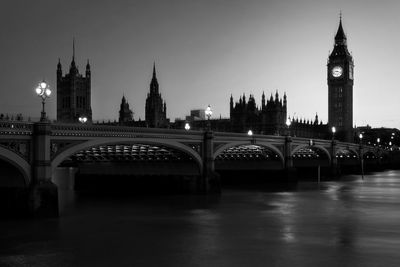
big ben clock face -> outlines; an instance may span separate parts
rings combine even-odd
[[[338,78],[342,76],[343,74],[343,68],[340,66],[334,66],[332,69],[332,76],[336,78]]]

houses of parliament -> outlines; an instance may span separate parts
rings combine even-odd
[[[171,123],[167,116],[167,104],[163,99],[160,92],[155,63],[153,67],[153,71],[145,104],[145,120],[134,121],[133,112],[127,100],[123,95],[120,105],[118,121],[107,123],[128,126],[166,128],[183,128],[186,123],[190,123],[191,129],[202,130],[208,125],[212,130],[219,131],[240,132],[245,133],[250,129],[255,133],[273,135],[284,135],[289,133],[293,136],[312,138],[330,138],[331,134],[330,129],[334,126],[336,130],[336,139],[352,142],[354,137],[353,120],[353,92],[354,66],[353,59],[347,48],[347,39],[342,26],[342,19],[340,18],[338,29],[334,39],[334,46],[327,63],[328,105],[328,123],[324,124],[319,120],[317,114],[314,119],[308,120],[293,118],[289,118],[287,113],[288,97],[285,92],[281,97],[278,91],[272,93],[268,99],[263,91],[261,98],[261,105],[257,106],[255,97],[249,94],[248,99],[244,93],[236,102],[230,95],[230,115],[228,119],[222,118],[206,121],[203,110],[199,110],[196,115],[189,116],[184,120],[177,120]],[[88,123],[92,123],[91,94],[91,68],[88,60],[84,76],[80,74],[75,62],[75,47],[73,47],[73,54],[68,73],[63,76],[61,62],[57,63],[57,121],[68,123],[78,122],[78,118],[83,116],[88,119]]]

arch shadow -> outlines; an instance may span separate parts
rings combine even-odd
[[[203,163],[200,155],[195,151],[189,147],[184,144],[180,143],[176,141],[166,140],[159,140],[155,139],[151,140],[144,138],[137,138],[133,139],[129,138],[116,138],[112,140],[103,138],[101,139],[90,140],[86,142],[78,144],[63,151],[55,157],[52,161],[51,165],[52,173],[54,173],[56,168],[66,159],[71,156],[80,151],[93,147],[105,145],[112,145],[125,144],[129,145],[134,144],[138,144],[159,145],[163,146],[180,151],[192,157],[197,164],[199,169],[199,173],[202,174],[203,170]]]
[[[237,142],[232,142],[224,145],[218,148],[213,154],[213,159],[214,161],[217,157],[219,155],[224,151],[230,148],[237,147],[243,145],[256,145],[261,146],[267,148],[278,155],[280,161],[283,167],[284,165],[284,157],[282,151],[281,152],[278,148],[271,144],[266,142],[258,141],[256,143],[252,143],[248,141],[235,141]]]
[[[311,148],[317,148],[317,149],[322,151],[327,157],[330,164],[331,162],[331,156],[329,152],[325,147],[318,145],[313,145]],[[302,144],[304,145],[299,145],[294,149],[291,152],[291,156],[292,158],[294,154],[302,149],[306,148],[310,148],[309,144]]]
[[[18,169],[22,174],[24,178],[25,186],[29,185],[31,181],[31,165],[24,159],[20,156],[14,152],[10,150],[0,146],[0,159],[1,159],[9,163]]]

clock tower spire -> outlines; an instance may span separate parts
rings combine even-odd
[[[332,52],[329,56],[327,66],[328,99],[328,123],[330,127],[334,126],[337,130],[336,137],[340,140],[349,142],[353,141],[353,72],[354,64],[353,59],[347,48],[347,38],[344,32],[342,24],[342,18],[340,14],[339,26],[334,39],[334,47]]]

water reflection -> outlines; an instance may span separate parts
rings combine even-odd
[[[63,215],[59,220],[0,221],[0,266],[284,266],[400,266],[400,257],[397,252],[400,242],[400,171],[390,171],[365,176],[363,182],[359,176],[343,177],[342,181],[315,183],[301,183],[291,191],[261,190],[224,190],[221,196],[152,196],[130,197],[86,197],[77,195],[71,190],[60,190],[60,197],[64,199]]]

